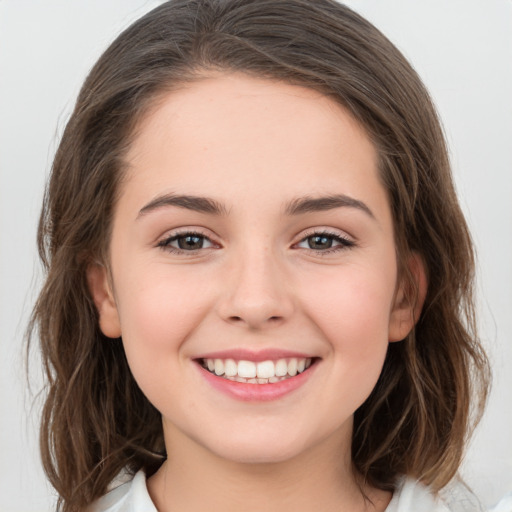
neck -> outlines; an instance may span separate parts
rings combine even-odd
[[[172,443],[166,436],[169,457],[156,474],[148,480],[149,492],[159,512],[192,512],[208,510],[212,512],[252,511],[280,512],[284,509],[299,512],[318,510],[325,512],[344,510],[377,512],[384,510],[391,497],[388,493],[358,485],[351,463],[350,450],[350,436],[340,435],[333,439],[329,439],[291,459],[280,462],[251,464],[228,460],[218,456],[186,437],[175,438]],[[362,491],[371,501],[365,500]]]

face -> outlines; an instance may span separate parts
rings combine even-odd
[[[90,268],[89,279],[104,334],[113,337],[121,335],[131,370],[142,391],[162,414],[166,444],[182,441],[226,459],[245,462],[275,462],[289,459],[326,444],[350,446],[353,413],[369,395],[379,377],[389,342],[404,338],[412,326],[412,313],[401,298],[389,201],[378,176],[376,151],[358,123],[340,105],[310,89],[233,74],[209,77],[166,95],[140,125],[126,160],[127,169],[114,217],[111,244],[111,280],[100,267]]]

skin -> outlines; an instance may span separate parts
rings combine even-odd
[[[113,220],[110,273],[98,264],[89,269],[89,283],[100,317],[100,326],[107,337],[121,336],[132,372],[143,392],[162,414],[165,440],[169,459],[147,483],[150,494],[159,511],[240,510],[385,510],[391,494],[363,486],[373,505],[363,499],[349,458],[354,413],[372,391],[380,374],[389,342],[402,340],[413,327],[414,309],[406,302],[398,277],[391,211],[387,195],[378,175],[376,151],[362,128],[340,105],[310,89],[236,74],[211,75],[164,96],[141,123],[126,158],[127,170]],[[216,390],[203,377],[195,359],[205,353],[239,348],[294,350],[318,358],[313,371],[304,385],[279,399],[263,402],[238,400]],[[292,214],[286,209],[295,199],[331,196],[335,194],[359,200],[358,204]],[[221,205],[220,213],[202,212],[154,201],[168,194],[207,197]],[[189,231],[202,235],[203,248],[189,251],[161,246],[172,237]],[[310,248],[313,233],[324,233],[332,247]],[[412,257],[422,291],[426,286],[422,266]],[[350,241],[350,247],[334,239],[334,235]]]

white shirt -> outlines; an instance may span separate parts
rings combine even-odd
[[[477,499],[462,484],[456,483],[451,484],[441,491],[437,498],[424,485],[411,479],[403,478],[393,495],[392,499],[385,512],[483,512],[484,510],[479,504]],[[89,507],[88,512],[158,512],[150,497],[147,488],[145,475],[143,471],[139,471],[132,480],[117,487],[98,500]]]

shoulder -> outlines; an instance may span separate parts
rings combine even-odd
[[[478,500],[474,495],[462,482],[454,481],[449,484],[437,495],[433,494],[431,490],[421,483],[409,478],[404,478],[400,481],[386,512],[408,512],[412,510],[416,512],[485,512]]]
[[[490,512],[512,512],[512,491],[506,495],[492,508]]]
[[[150,497],[147,488],[146,481],[146,477],[143,471],[139,471],[131,480],[120,485],[111,490],[105,495],[96,501],[88,507],[86,512],[158,512]]]

